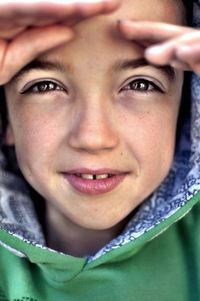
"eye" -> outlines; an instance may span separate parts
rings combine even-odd
[[[130,82],[130,83],[121,89],[121,91],[134,91],[142,93],[153,92],[157,92],[164,93],[164,91],[157,85],[153,82],[146,79],[137,79]]]
[[[52,81],[40,81],[27,87],[27,86],[22,90],[21,94],[30,93],[38,93],[43,94],[58,90],[61,91],[65,91],[65,89],[57,83],[56,83]]]

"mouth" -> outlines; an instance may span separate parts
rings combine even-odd
[[[115,175],[111,174],[98,174],[100,175],[96,174],[86,174],[76,173],[78,174],[74,174],[77,176],[87,180],[101,180],[113,177]]]
[[[129,172],[125,172],[107,169],[95,170],[84,169],[80,169],[78,170],[73,170],[61,173],[64,179],[68,181],[68,182],[72,187],[74,189],[79,192],[83,194],[93,195],[97,195],[107,193],[113,190],[120,185],[125,178]]]

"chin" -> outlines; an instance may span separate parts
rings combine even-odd
[[[94,231],[105,231],[120,228],[118,229],[123,229],[123,227],[127,224],[128,220],[128,217],[124,217],[113,220],[106,220],[98,219],[98,223],[97,220],[89,222],[88,221],[80,223],[79,226],[86,229]]]

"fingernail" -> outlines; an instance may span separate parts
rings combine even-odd
[[[148,48],[147,48],[145,52],[146,55],[148,56],[157,55],[161,53],[162,53],[163,49],[163,47],[161,46],[153,46]]]
[[[145,57],[147,60],[151,60],[158,57],[161,53],[162,55],[163,47],[159,46],[152,46],[154,47],[147,48],[145,51]]]
[[[179,49],[186,50],[186,51],[191,49],[192,48],[191,45],[181,45],[180,44]]]
[[[144,53],[144,56],[146,60],[154,64],[163,65],[167,65],[169,60],[165,53],[165,47],[161,46],[152,46],[154,47],[147,48]]]
[[[179,54],[184,54],[190,52],[192,49],[192,47],[188,45],[183,45],[178,47],[176,52]]]

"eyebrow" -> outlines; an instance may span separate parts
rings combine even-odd
[[[135,69],[143,67],[151,67],[156,69],[163,73],[163,74],[169,78],[169,80],[174,80],[175,78],[176,73],[175,68],[169,65],[165,65],[163,66],[151,64],[145,59],[143,58],[138,58],[140,59],[123,60],[116,62],[116,63],[113,68],[114,71],[117,71],[131,69]]]
[[[129,69],[135,69],[143,67],[152,67],[160,71],[171,80],[175,79],[176,72],[174,68],[169,65],[163,66],[153,65],[143,58],[138,58],[140,59],[126,59],[118,61],[114,64],[112,68],[111,68],[113,72],[121,71]],[[32,61],[21,69],[18,73],[15,74],[11,80],[12,83],[18,82],[22,76],[34,70],[53,71],[59,71],[63,73],[67,70],[71,70],[73,69],[69,66],[65,66],[58,61],[46,61],[37,59]]]
[[[46,61],[37,59],[30,62],[30,63],[26,65],[17,73],[12,77],[11,82],[15,82],[19,81],[21,77],[30,72],[34,70],[53,71],[57,71],[66,72],[66,68],[58,61]],[[70,67],[67,68],[68,69],[70,69]]]

